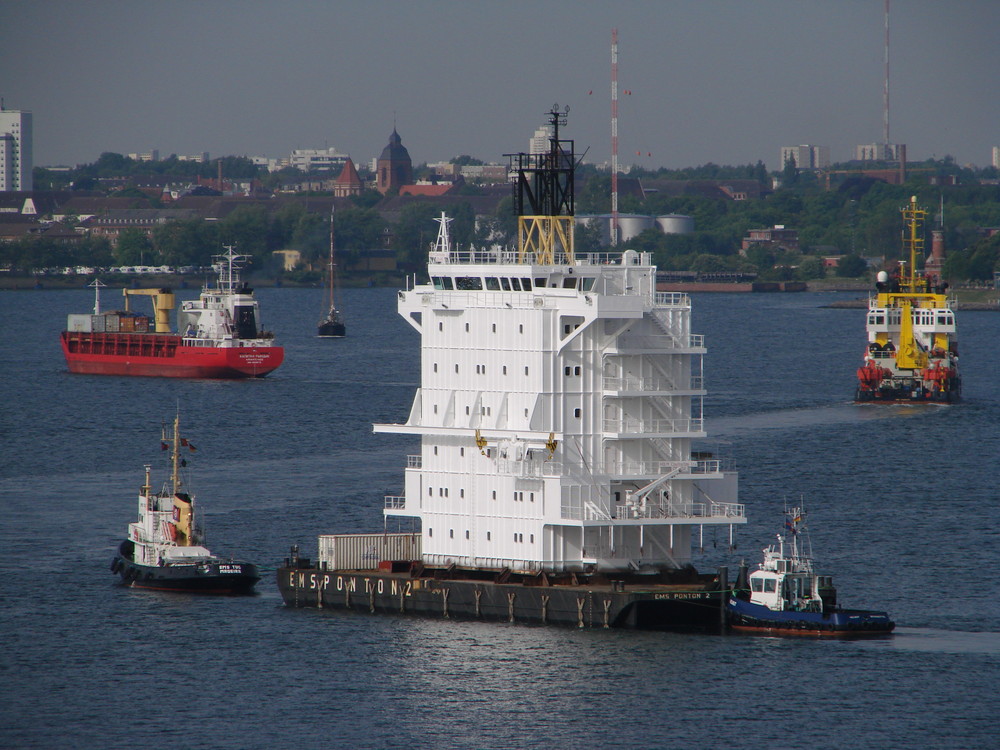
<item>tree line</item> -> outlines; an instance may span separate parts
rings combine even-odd
[[[948,159],[911,166],[909,181],[897,186],[862,175],[851,175],[828,191],[815,175],[786,168],[780,175],[782,184],[771,192],[769,176],[761,164],[732,167],[710,164],[686,170],[647,172],[635,168],[630,175],[645,178],[698,180],[754,179],[766,189],[763,199],[738,201],[707,196],[693,188],[678,194],[651,192],[644,197],[622,195],[619,212],[650,215],[677,214],[693,216],[696,229],[692,234],[670,235],[650,229],[622,245],[626,248],[650,252],[662,270],[709,272],[729,271],[758,273],[762,279],[813,279],[825,276],[823,257],[840,255],[838,274],[854,277],[865,273],[865,258],[885,259],[890,265],[902,255],[902,209],[912,195],[930,212],[934,226],[943,200],[947,276],[954,280],[989,280],[1000,267],[1000,235],[985,236],[983,227],[1000,227],[1000,185],[995,184],[996,169],[973,173]],[[272,212],[258,205],[242,207],[218,222],[176,221],[157,227],[149,238],[139,230],[124,230],[115,248],[99,237],[68,244],[38,236],[0,246],[0,264],[26,270],[57,266],[90,265],[206,265],[223,245],[235,245],[241,253],[253,256],[256,269],[281,274],[272,252],[290,247],[299,251],[306,263],[321,269],[329,244],[329,217],[311,213],[294,202]],[[352,207],[337,211],[334,223],[335,242],[342,267],[351,265],[365,252],[389,246],[404,269],[420,270],[437,232],[440,207],[430,202],[408,203],[391,222],[377,211],[382,196],[371,189],[352,199]],[[517,232],[512,199],[501,201],[494,216],[476,217],[469,203],[450,204],[452,243],[460,246],[516,243]],[[578,168],[577,214],[610,213],[610,175],[586,164]],[[784,251],[758,247],[740,254],[741,240],[752,229],[779,225],[798,230],[800,251]],[[608,251],[596,227],[577,230],[577,252]],[[122,168],[120,155],[105,155],[85,173],[97,176]],[[957,183],[942,186],[931,184],[931,175]],[[142,163],[144,169],[155,163],[170,169],[166,162]]]

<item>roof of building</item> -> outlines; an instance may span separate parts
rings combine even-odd
[[[335,181],[337,185],[347,185],[353,187],[360,187],[362,183],[352,160],[349,156],[340,174]]]
[[[383,150],[379,158],[379,161],[389,160],[394,161],[410,161],[410,156],[407,150],[401,143],[401,139],[395,128],[394,128],[387,145]]]
[[[400,187],[399,192],[400,195],[426,196],[441,196],[447,194],[453,187],[450,182],[445,184],[413,185],[405,185]]]

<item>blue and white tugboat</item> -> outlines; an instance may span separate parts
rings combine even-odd
[[[129,524],[127,539],[122,542],[111,564],[111,572],[120,575],[124,585],[139,588],[169,591],[215,594],[250,594],[260,577],[256,564],[219,558],[202,545],[204,534],[196,519],[195,497],[182,490],[180,468],[187,462],[180,458],[180,447],[195,450],[186,438],[180,438],[179,415],[174,419],[172,435],[165,428],[161,440],[162,449],[171,448],[171,478],[159,493],[152,490],[149,464],[145,468],[145,480],[138,497],[138,521]]]
[[[728,604],[729,625],[734,631],[759,632],[775,635],[843,636],[869,636],[890,634],[895,625],[886,612],[878,611],[841,609],[836,602],[836,593],[831,576],[816,575],[805,523],[805,512],[795,507],[785,518],[785,535],[777,534],[777,542],[764,549],[764,562],[747,577],[747,566],[742,564],[734,590]]]

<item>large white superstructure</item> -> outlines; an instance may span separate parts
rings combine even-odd
[[[685,294],[656,292],[656,269],[648,253],[627,252],[575,259],[570,235],[559,251],[478,252],[453,250],[448,240],[446,216],[441,215],[441,231],[428,263],[430,282],[399,292],[398,311],[421,335],[421,382],[405,424],[376,424],[376,432],[420,435],[421,454],[408,457],[404,495],[386,498],[385,516],[419,518],[423,561],[427,565],[539,571],[674,569],[688,564],[706,526],[745,524],[744,507],[736,502],[736,474],[723,471],[718,458],[692,455],[692,440],[705,437],[702,408],[705,393],[702,370],[703,338],[690,332],[690,300]]]

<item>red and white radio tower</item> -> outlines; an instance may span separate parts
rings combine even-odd
[[[884,5],[884,70],[883,93],[883,144],[888,148],[890,135],[889,130],[889,22],[890,0],[885,0]]]
[[[610,232],[612,246],[617,246],[618,236],[618,99],[617,70],[618,63],[617,38],[617,28],[612,30],[611,60],[611,145],[612,151],[611,174],[611,188],[612,218]]]

